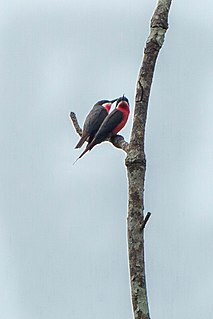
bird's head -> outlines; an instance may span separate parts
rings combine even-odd
[[[130,112],[129,106],[129,102],[127,98],[123,95],[122,97],[118,98],[116,104],[116,108],[122,111]]]
[[[112,105],[116,100],[117,102],[117,99],[113,99],[115,100],[102,100],[97,103],[98,104],[104,107],[109,114],[109,112],[110,110]]]

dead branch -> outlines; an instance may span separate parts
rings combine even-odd
[[[146,42],[142,64],[139,73],[136,90],[134,116],[129,149],[125,163],[126,163],[128,176],[129,188],[128,221],[128,241],[129,263],[131,290],[133,310],[135,319],[150,319],[147,294],[144,255],[144,231],[141,235],[141,223],[139,222],[142,218],[142,228],[143,230],[151,214],[148,214],[143,220],[144,200],[144,187],[146,167],[146,161],[144,148],[145,136],[145,130],[149,98],[156,61],[160,50],[163,44],[166,31],[168,27],[168,15],[171,4],[171,0],[158,0],[156,8],[151,20],[150,33]]]

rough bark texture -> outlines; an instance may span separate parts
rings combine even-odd
[[[72,122],[75,129],[79,136],[82,136],[82,131],[81,127],[80,127],[75,113],[74,112],[70,112],[70,118]]]
[[[143,196],[145,176],[146,166],[146,161],[144,149],[145,128],[147,115],[147,111],[150,92],[154,71],[156,60],[163,43],[165,34],[168,27],[168,14],[172,0],[159,0],[155,11],[151,20],[150,33],[145,46],[144,55],[138,78],[136,90],[135,105],[133,125],[130,142],[125,163],[127,168],[129,187],[128,220],[128,241],[129,259],[130,277],[132,300],[133,310],[135,319],[150,319],[148,304],[145,275],[144,252],[143,224],[144,216],[143,212],[144,206],[144,200]]]

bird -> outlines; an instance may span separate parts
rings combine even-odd
[[[82,135],[79,141],[75,147],[76,148],[81,148],[87,139],[90,144],[94,137],[107,115],[108,115],[112,105],[117,99],[113,99],[115,100],[101,100],[96,103],[86,117],[86,118],[83,125]]]
[[[76,161],[81,158],[96,145],[101,143],[106,140],[106,139],[115,135],[124,127],[128,119],[130,112],[129,102],[127,98],[123,95],[123,96],[117,99],[116,106],[114,110],[110,113],[107,116],[104,120],[99,129],[92,140],[93,141],[90,141],[85,149]]]

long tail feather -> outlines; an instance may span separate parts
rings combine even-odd
[[[88,149],[88,145],[86,148],[81,154],[78,158],[79,159],[83,157],[90,149],[89,147]]]
[[[87,151],[91,150],[88,148],[88,145],[86,148],[82,153],[75,161],[73,164],[74,165],[82,156],[83,158],[83,154],[84,156],[87,152]]]
[[[73,165],[81,158],[89,151],[96,145],[96,143],[94,139],[90,144],[89,143],[85,149],[81,154],[75,161],[73,164]]]
[[[78,157],[73,163],[72,165],[74,165],[79,159]]]

